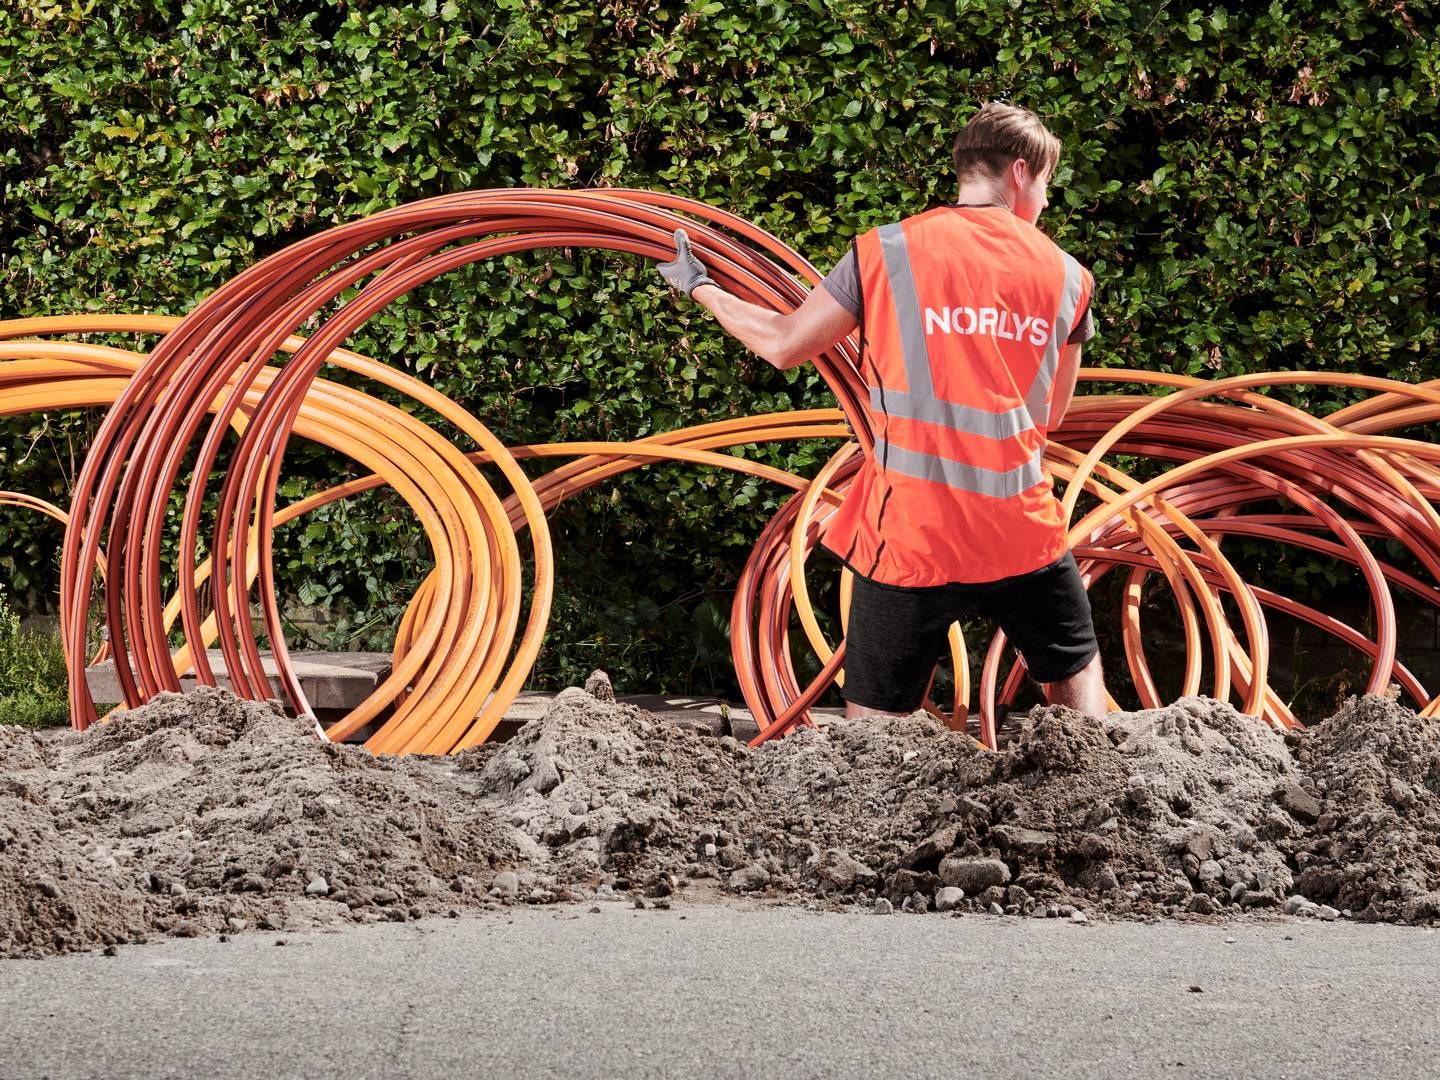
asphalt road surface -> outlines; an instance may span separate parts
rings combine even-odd
[[[827,1077],[1431,1077],[1440,1075],[1440,935],[1431,930],[1291,921],[1233,926],[1090,924],[980,917],[843,915],[705,906],[640,912],[612,902],[597,914],[579,906],[298,935],[259,934],[124,947],[118,955],[0,962],[0,1078],[186,1078],[627,1077]]]

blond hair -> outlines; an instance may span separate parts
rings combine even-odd
[[[1017,106],[991,102],[984,105],[957,134],[952,151],[958,180],[963,183],[979,174],[991,179],[998,178],[1016,159],[1023,159],[1037,175],[1051,176],[1060,158],[1061,143],[1036,114]]]

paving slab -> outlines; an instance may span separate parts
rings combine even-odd
[[[293,668],[313,708],[327,712],[353,709],[362,703],[391,670],[390,653],[372,652],[332,652],[318,651],[294,651],[290,655]],[[113,659],[86,669],[86,680],[93,698],[98,703],[112,704],[124,700]],[[231,688],[223,655],[219,649],[210,649],[206,654],[218,685]],[[283,693],[272,654],[263,651],[261,659],[275,696],[280,697]],[[198,685],[194,675],[180,678],[182,692],[193,689]]]
[[[391,671],[391,659],[388,653],[301,651],[291,654],[295,671],[312,706],[326,723],[359,706]],[[728,734],[744,742],[756,737],[760,729],[751,712],[743,706],[712,697],[684,695],[634,694],[617,696],[617,700],[645,709],[668,721],[717,737]],[[493,738],[508,739],[524,722],[541,717],[556,694],[550,691],[524,690],[508,708]],[[86,677],[92,695],[98,703],[116,703],[123,698],[113,660],[87,668]],[[206,651],[219,685],[231,688],[221,651],[214,649]],[[272,655],[264,651],[262,661],[275,695],[280,698],[282,692]],[[843,714],[841,707],[811,710],[821,725]],[[372,724],[355,734],[355,741],[364,741],[379,724]],[[181,679],[182,690],[189,691],[199,685],[192,675]]]

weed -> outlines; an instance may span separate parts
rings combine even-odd
[[[59,639],[51,634],[23,629],[19,616],[9,607],[0,591],[0,724],[12,724],[33,728],[63,725],[68,722],[67,670]]]

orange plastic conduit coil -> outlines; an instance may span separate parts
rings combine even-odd
[[[798,254],[752,224],[700,203],[655,192],[506,189],[441,197],[393,209],[306,239],[246,270],[180,320],[146,316],[73,316],[0,323],[0,414],[83,405],[110,405],[77,482],[62,558],[62,631],[70,667],[73,725],[82,729],[97,718],[82,673],[93,563],[105,567],[104,616],[128,706],[171,688],[192,665],[200,682],[215,681],[204,649],[217,640],[230,681],[243,697],[271,696],[250,611],[257,602],[283,695],[298,714],[313,716],[285,650],[271,567],[275,528],[321,504],[388,483],[416,510],[436,563],[400,622],[393,671],[366,703],[326,732],[344,738],[392,710],[366,745],[375,751],[447,753],[483,742],[526,681],[547,621],[554,573],[545,513],[570,495],[655,459],[739,469],[795,491],[761,534],[741,575],[732,613],[732,649],[740,686],[766,740],[811,722],[810,708],[840,674],[844,645],[826,642],[805,585],[808,560],[871,442],[853,338],[815,361],[841,408],[707,424],[630,443],[583,443],[507,448],[479,420],[419,381],[340,346],[367,318],[408,291],[467,262],[542,247],[595,247],[668,260],[673,229],[683,226],[720,285],[777,311],[794,308],[819,276]],[[1371,658],[1370,692],[1395,683],[1429,714],[1440,704],[1397,659],[1393,585],[1440,607],[1440,589],[1374,557],[1366,539],[1395,540],[1434,578],[1440,571],[1440,447],[1381,433],[1440,419],[1440,384],[1409,385],[1359,376],[1294,371],[1214,381],[1121,369],[1085,369],[1084,381],[1163,385],[1163,398],[1129,393],[1080,395],[1053,439],[1047,465],[1066,485],[1066,510],[1074,516],[1083,493],[1091,506],[1070,531],[1087,585],[1125,569],[1122,635],[1128,673],[1143,706],[1162,705],[1142,644],[1140,613],[1147,578],[1158,571],[1176,599],[1186,643],[1181,693],[1196,693],[1208,665],[1213,693],[1280,727],[1297,722],[1269,686],[1268,608],[1310,623]],[[1225,536],[1247,536],[1310,550],[1358,567],[1373,599],[1375,639],[1308,606],[1246,583],[1221,550]],[[276,510],[285,447],[293,433],[333,446],[374,473]],[[810,481],[717,450],[774,439],[853,437]],[[368,377],[423,403],[483,449],[469,456],[405,411],[317,377],[327,362]],[[1024,679],[997,633],[984,655],[978,705],[982,741],[994,746],[996,716]],[[1366,400],[1321,419],[1255,392],[1255,387],[1318,382],[1373,392]],[[199,455],[185,490],[178,593],[167,602],[160,592],[164,511],[189,453]],[[164,334],[150,355],[69,341],[19,339],[93,333]],[[925,707],[959,727],[970,709],[968,656],[957,626],[950,637],[958,694],[948,715],[928,700]],[[200,559],[201,510],[222,456],[225,470],[206,560]],[[1118,453],[1173,466],[1142,484],[1103,462]],[[823,667],[803,688],[790,653],[794,623]],[[520,533],[528,529],[535,581],[522,628]],[[577,459],[531,480],[518,461],[558,455]],[[511,489],[502,498],[477,467],[493,463]],[[354,290],[306,339],[295,333]],[[1228,595],[1241,616],[1238,635],[1221,602]],[[185,646],[172,654],[168,638],[178,618]]]

